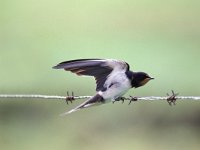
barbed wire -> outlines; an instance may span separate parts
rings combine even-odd
[[[172,90],[172,94],[167,94],[167,96],[155,96],[137,97],[131,97],[133,96],[125,97],[121,97],[116,100],[116,101],[120,101],[124,102],[126,100],[130,101],[129,102],[129,104],[134,101],[151,101],[162,100],[166,100],[170,105],[174,104],[175,105],[176,100],[200,100],[200,96],[180,96]],[[0,99],[4,99],[11,98],[9,99],[16,98],[36,99],[57,100],[65,100],[67,103],[70,102],[80,99],[88,99],[92,97],[93,96],[74,96],[74,95],[73,91],[71,97],[67,91],[67,96],[48,95],[28,94],[0,94]]]

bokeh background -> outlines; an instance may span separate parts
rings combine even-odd
[[[54,70],[50,67],[62,61],[81,58],[111,58],[125,60],[130,64],[132,70],[147,72],[156,79],[142,88],[130,90],[126,96],[132,95],[137,96],[164,96],[172,89],[183,95],[199,95],[200,76],[200,0],[170,0],[166,1],[160,0],[75,0],[71,1],[67,0],[0,0],[0,94],[32,94],[65,95],[67,91],[74,91],[76,95],[93,95],[95,91],[95,82],[93,78],[74,76],[76,75],[60,70]],[[64,101],[34,99],[0,99],[0,150],[56,150],[75,150],[79,149],[88,150],[113,149],[117,150],[126,149],[155,150],[153,149],[172,150],[200,150],[200,101],[178,101],[176,107],[170,107],[165,101],[149,102],[137,102],[131,105],[118,103],[104,105],[81,111],[62,118],[58,115],[72,108],[85,100],[79,100],[68,106]]]

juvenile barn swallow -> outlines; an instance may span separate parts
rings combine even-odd
[[[96,93],[94,96],[75,108],[63,114],[68,114],[79,110],[85,108],[96,105],[103,104],[107,102],[113,101],[113,102],[117,100],[123,95],[130,89],[134,87],[135,88],[141,87],[154,78],[150,77],[147,73],[143,72],[134,72],[129,70],[130,68],[129,64],[123,61],[111,59],[80,59],[76,60],[73,60],[62,62],[52,68],[57,69],[63,69],[67,71],[70,71],[79,75],[93,76],[95,78],[96,82]]]

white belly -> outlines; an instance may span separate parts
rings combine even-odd
[[[105,84],[106,86],[107,84],[107,90],[102,92],[103,91],[99,91],[98,95],[99,94],[103,97],[106,102],[109,102],[109,100],[113,100],[125,94],[131,87],[129,79],[128,79],[124,73],[118,73],[117,75],[111,76],[110,76]],[[110,88],[109,86],[112,82],[113,84]]]

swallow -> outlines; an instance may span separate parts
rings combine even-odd
[[[113,101],[112,102],[116,101],[130,89],[133,88],[137,88],[142,86],[146,84],[146,83],[154,78],[150,77],[147,73],[143,72],[134,72],[130,70],[130,68],[129,64],[125,62],[120,60],[110,59],[76,59],[78,60],[73,60],[62,62],[52,68],[57,69],[63,69],[67,71],[72,71],[70,72],[75,73],[78,75],[92,76],[95,78],[96,82],[96,94],[91,98],[87,100],[83,103],[80,105],[69,111],[64,113],[64,115],[69,114],[76,111],[93,106],[102,104]]]

